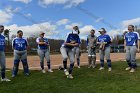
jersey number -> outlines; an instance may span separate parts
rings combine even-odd
[[[23,47],[23,45],[22,44],[18,44],[18,47]]]

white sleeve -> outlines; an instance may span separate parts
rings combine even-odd
[[[13,46],[15,38],[12,40],[12,49],[13,47]]]
[[[37,44],[39,42],[39,38],[37,38],[36,40]]]
[[[138,32],[134,32],[137,34],[139,40],[140,40],[140,36]]]

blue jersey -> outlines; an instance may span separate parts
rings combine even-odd
[[[98,42],[107,42],[107,44],[105,44],[105,48],[106,47],[110,46],[111,41],[111,37],[109,35],[105,34],[106,35],[100,35],[98,38]]]
[[[0,34],[0,51],[4,51],[5,49],[5,37],[4,36]]]
[[[76,43],[80,44],[80,42],[81,44],[80,39],[78,34],[74,34],[70,33],[67,38],[66,41],[66,43],[72,43],[70,42],[75,41],[75,43]],[[66,48],[70,48],[71,49],[75,47],[71,46],[65,46]],[[79,45],[78,44],[78,46],[79,46]]]
[[[36,39],[37,44],[39,42],[46,42],[46,44],[50,44],[49,43],[47,38],[42,38],[40,37]],[[44,44],[45,45],[42,45],[38,44],[38,49],[48,49],[48,46]]]
[[[22,51],[26,50],[26,49],[28,45],[28,43],[26,39],[22,38],[19,38],[17,37],[13,39],[12,44],[12,45],[15,50]]]
[[[130,32],[126,33],[124,37],[126,42],[126,46],[136,46],[137,44],[137,42],[139,38],[137,34],[138,33],[133,32]]]

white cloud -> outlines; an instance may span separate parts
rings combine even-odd
[[[79,5],[81,3],[85,2],[85,0],[69,0],[68,5],[67,3],[65,7],[67,8],[71,8],[70,7]]]
[[[81,28],[80,29],[80,34],[82,34],[86,35],[90,34],[91,29],[96,29],[91,25],[87,25]]]
[[[79,4],[84,2],[86,0],[39,0],[39,4],[44,7],[46,7],[50,5],[54,5],[58,4],[63,5],[66,7],[69,7],[70,9],[70,7],[79,5]]]
[[[114,29],[116,30],[107,31],[107,35],[108,34],[113,38],[117,36],[118,35],[119,35],[123,34],[123,30],[118,29]]]
[[[133,25],[140,24],[140,18],[136,18],[134,19],[126,20],[121,22],[121,24],[123,27],[127,27],[129,25]]]
[[[60,26],[60,25],[64,25],[68,23],[69,21],[69,19],[63,19],[56,22],[56,24]]]
[[[33,0],[11,0],[14,1],[21,2],[27,4]]]
[[[12,19],[12,15],[10,14],[8,14],[4,11],[0,10],[0,24],[3,24],[7,23]]]
[[[56,30],[57,27],[56,26],[51,24],[52,23],[47,22],[36,24],[24,26],[19,26],[16,24],[11,25],[7,26],[5,26],[5,29],[10,29],[11,33],[10,32],[11,35],[16,34],[16,33],[18,30],[22,30],[24,32],[24,36],[27,37],[34,34],[35,35],[37,35],[40,31],[44,31],[46,34],[45,35],[47,36],[57,33]]]
[[[31,17],[33,15],[30,13],[24,14],[26,17]]]
[[[100,22],[104,20],[103,18],[98,18],[95,22],[99,23]]]
[[[15,9],[11,6],[7,6],[5,9],[6,12],[10,14],[13,14],[20,11],[22,9],[20,7],[16,7]]]

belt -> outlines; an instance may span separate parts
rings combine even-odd
[[[25,49],[16,49],[14,50],[21,51],[25,51]]]

